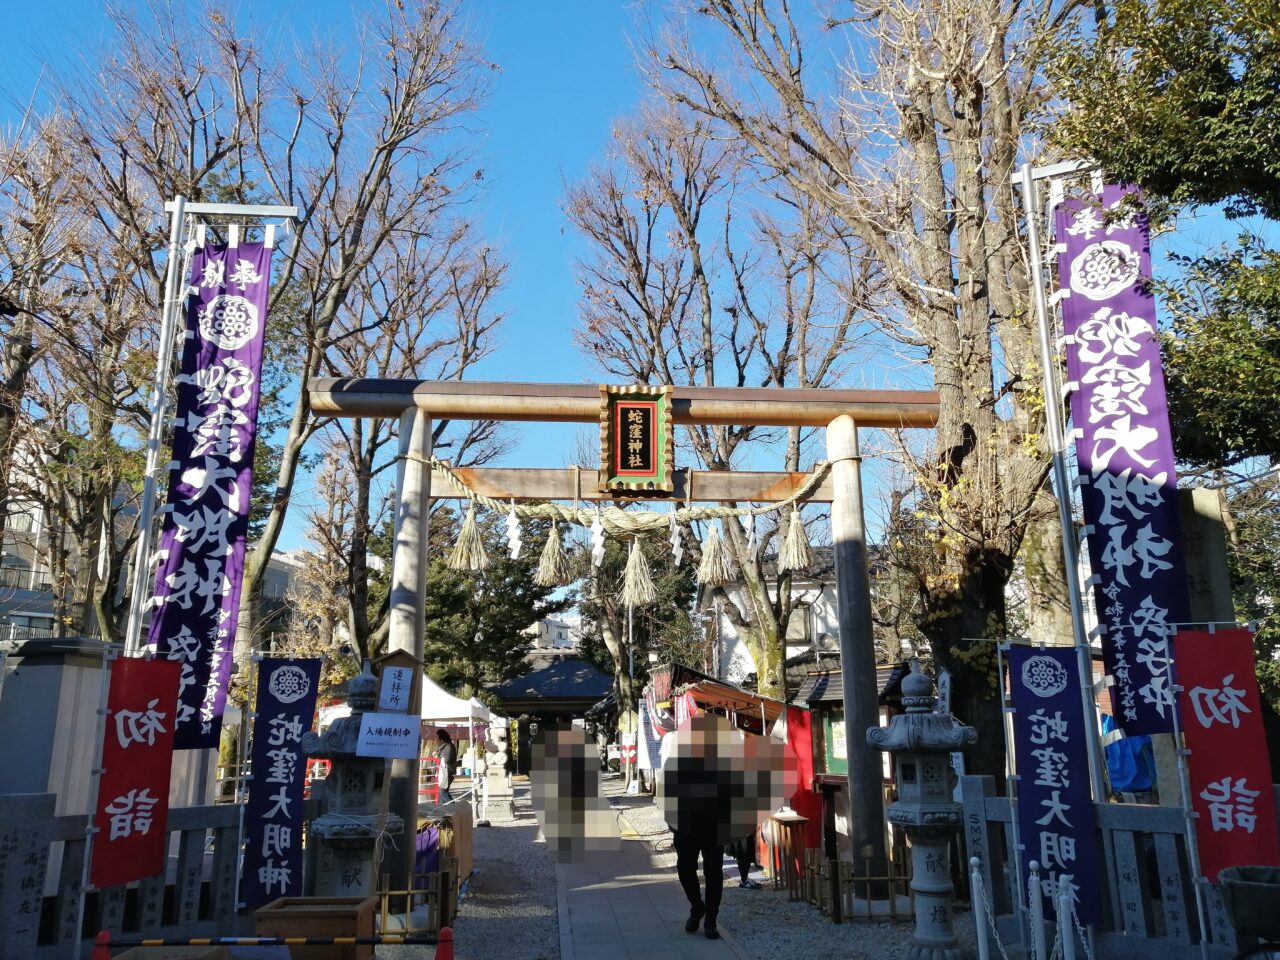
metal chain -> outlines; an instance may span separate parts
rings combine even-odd
[[[1094,960],[1090,947],[1090,943],[1086,928],[1080,923],[1076,910],[1075,900],[1073,896],[1071,904],[1071,918],[1080,940],[1086,960]]]
[[[984,902],[987,922],[1002,960],[1010,960],[1002,942],[996,923],[996,916],[985,884],[979,882],[977,885]]]

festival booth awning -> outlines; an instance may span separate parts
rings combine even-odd
[[[813,748],[810,712],[806,708],[789,704],[736,686],[679,664],[674,664],[654,671],[645,692],[646,706],[670,722],[686,712],[681,706],[682,701],[699,709],[724,711],[741,730],[753,734],[768,734],[783,743],[786,766],[797,787],[786,801],[791,810],[809,819],[803,830],[805,847],[818,847],[821,841],[822,798],[812,790],[813,768]]]
[[[787,705],[781,701],[748,691],[726,682],[705,678],[686,684],[677,693],[688,693],[702,710],[722,710],[734,720],[736,726],[748,732],[760,735],[771,729],[784,713]]]

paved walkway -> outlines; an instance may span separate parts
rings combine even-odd
[[[649,844],[637,839],[623,839],[621,855],[599,859],[589,864],[556,865],[560,938],[560,960],[750,960],[738,948],[729,932],[720,926],[721,940],[708,940],[700,928],[695,935],[683,931],[690,910],[672,868],[655,865]]]

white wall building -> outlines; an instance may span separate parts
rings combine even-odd
[[[572,651],[578,648],[582,630],[581,617],[575,614],[562,615],[547,617],[527,628],[524,632],[532,637],[534,650],[557,650]]]

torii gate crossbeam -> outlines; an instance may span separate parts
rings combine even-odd
[[[778,426],[825,427],[831,475],[811,499],[831,501],[849,781],[849,817],[855,876],[885,877],[887,870],[880,754],[867,746],[864,732],[879,723],[857,427],[928,428],[937,424],[938,393],[930,391],[827,390],[676,387],[672,399],[673,423]],[[309,382],[310,405],[317,414],[339,417],[399,417],[400,432],[395,539],[391,576],[389,647],[423,657],[425,625],[422,616],[427,564],[426,522],[431,498],[431,418],[502,421],[599,422],[601,390],[595,385],[322,378]],[[773,491],[794,490],[806,474],[714,474],[689,471],[677,496],[651,499],[769,500]],[[567,471],[489,469],[473,471],[473,477],[507,499],[568,499],[574,490],[589,500],[598,496]],[[393,761],[390,808],[403,817],[405,833],[395,841],[401,856],[391,865],[393,889],[408,889],[413,867],[417,804],[418,761]]]

